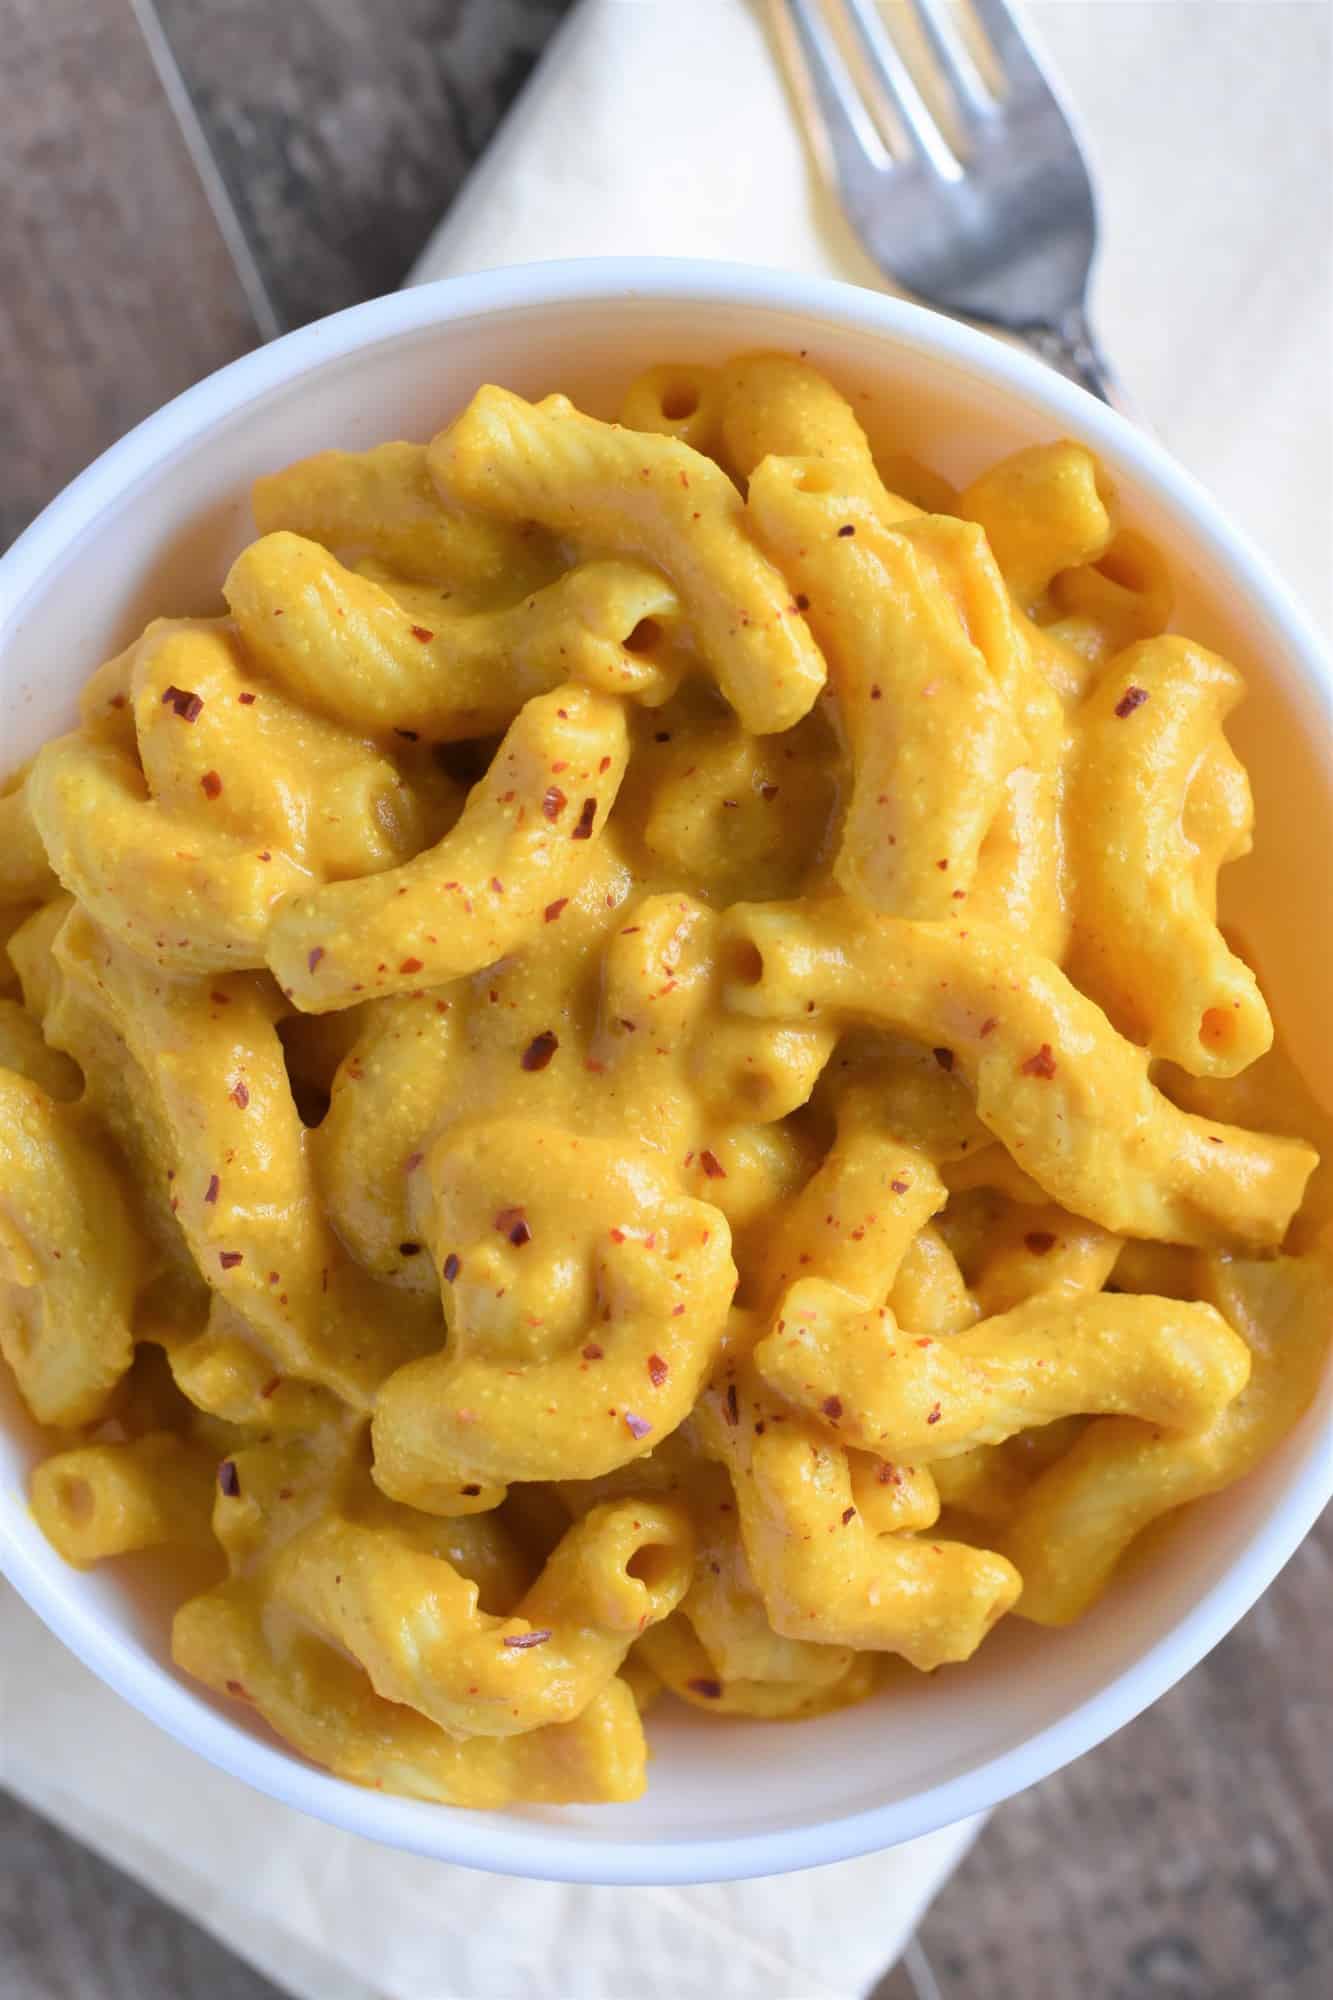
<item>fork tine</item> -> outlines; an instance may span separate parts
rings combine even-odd
[[[782,0],[832,152],[845,197],[851,202],[872,183],[878,186],[893,164],[826,23],[819,0]]]
[[[944,179],[958,179],[961,170],[876,7],[873,0],[842,0],[857,31],[869,69],[876,82],[898,112],[925,160]]]
[[[1050,86],[1027,41],[1020,23],[1006,0],[968,0],[971,8],[981,25],[1000,70],[1012,93],[1016,94],[1035,88],[1048,91]]]
[[[971,130],[994,117],[996,105],[959,31],[947,0],[906,0],[922,29],[935,62],[955,101],[956,110],[965,129]]]

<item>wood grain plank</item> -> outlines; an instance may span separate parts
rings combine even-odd
[[[138,1885],[16,1801],[0,1793],[0,1991],[6,2000],[284,2000],[279,1989]]]
[[[240,282],[126,0],[80,0],[76,7],[43,0],[8,0],[0,81],[0,180],[8,213],[0,238],[0,432],[6,444],[6,478],[0,498],[0,544],[7,542],[52,495],[105,446],[179,390],[256,343],[256,327]]]
[[[349,0],[157,0],[159,14],[278,314],[287,328],[397,287],[454,196],[571,0],[396,0],[389,10]]]
[[[1180,1687],[1096,1752],[1001,1809],[928,1914],[920,1938],[948,2000],[1309,2000],[1326,2000],[1333,1991],[1333,1654],[1328,1609],[1333,1597],[1333,1521],[1325,1521],[1248,1618]]]

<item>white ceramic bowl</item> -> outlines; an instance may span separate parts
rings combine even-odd
[[[437,284],[370,303],[289,336],[214,375],[143,424],[77,479],[0,562],[0,701],[7,768],[72,719],[77,685],[152,615],[214,610],[226,564],[250,534],[246,493],[253,476],[322,447],[428,435],[485,379],[534,395],[559,388],[604,415],[639,368],[661,358],[712,360],[750,346],[797,348],[869,396],[902,445],[958,480],[1014,446],[1067,433],[1089,441],[1122,491],[1126,514],[1168,552],[1178,582],[1180,626],[1238,661],[1254,690],[1233,732],[1254,779],[1260,834],[1255,856],[1225,873],[1229,910],[1259,953],[1277,1013],[1322,1091],[1333,1100],[1333,964],[1328,923],[1333,862],[1333,677],[1310,628],[1255,552],[1154,442],[1025,355],[949,321],[888,298],[822,280],[695,262],[614,261],[532,266]],[[364,1791],[314,1769],[171,1669],[162,1608],[112,1575],[66,1568],[30,1522],[23,1497],[36,1439],[11,1401],[0,1414],[0,1565],[39,1615],[108,1684],[185,1744],[265,1792],[347,1829],[448,1861],[550,1879],[652,1884],[738,1878],[823,1863],[892,1845],[995,1804],[1098,1743],[1172,1685],[1240,1618],[1292,1553],[1333,1491],[1333,1379],[1318,1406],[1256,1475],[1201,1506],[1080,1625],[1055,1634],[1009,1620],[973,1662],[846,1712],[797,1725],[707,1723],[669,1704],[649,1721],[655,1754],[647,1798],[632,1806],[471,1814]]]

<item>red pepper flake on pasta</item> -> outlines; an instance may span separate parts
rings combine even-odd
[[[219,773],[215,770],[209,770],[200,777],[200,784],[205,796],[211,801],[220,796],[223,789],[223,782]]]
[[[450,1252],[444,1260],[442,1268],[442,1275],[445,1282],[452,1283],[457,1279],[461,1268],[461,1260],[456,1253]]]
[[[538,1072],[544,1070],[550,1063],[559,1046],[557,1034],[547,1029],[535,1036],[521,1056],[521,1068],[527,1072]]]
[[[403,959],[398,968],[400,975],[411,976],[423,969],[423,961],[413,956]]]
[[[325,955],[325,948],[321,946],[315,946],[308,951],[307,960],[308,971],[313,974]]]
[[[932,1052],[935,1060],[939,1067],[946,1072],[951,1072],[954,1067],[955,1058],[953,1050],[943,1047],[935,1047]]]
[[[414,742],[419,741],[419,732],[413,729],[395,726],[394,733],[403,740]]]
[[[582,1358],[591,1361],[603,1358],[604,1350],[600,1345],[594,1342],[590,1342],[581,1349]]]
[[[547,905],[544,911],[544,921],[548,923],[555,921],[567,906],[569,898],[560,898]]]
[[[706,1699],[719,1699],[723,1693],[723,1686],[719,1680],[709,1677],[696,1677],[688,1680],[686,1684],[691,1691]]]
[[[1117,718],[1124,720],[1149,700],[1148,691],[1138,686],[1130,686],[1116,705],[1114,712]]]
[[[855,1516],[856,1510],[854,1506],[848,1506],[843,1512],[841,1516],[841,1524],[845,1526],[849,1524]]]
[[[1048,1080],[1057,1074],[1057,1064],[1049,1043],[1043,1043],[1038,1051],[1026,1059],[1021,1066],[1021,1074]]]
[[[625,1426],[636,1439],[641,1439],[650,1433],[654,1427],[649,1421],[632,1412],[626,1411],[624,1415]]]
[[[668,1379],[669,1367],[666,1361],[655,1353],[651,1353],[647,1361],[647,1372],[654,1387],[661,1388]]]
[[[217,1477],[220,1490],[225,1496],[233,1498],[240,1496],[241,1488],[237,1467],[232,1459],[226,1458],[219,1464]]]
[[[1035,1255],[1046,1255],[1054,1248],[1057,1239],[1053,1233],[1046,1231],[1029,1231],[1024,1238],[1025,1246]]]
[[[548,788],[542,799],[542,811],[545,818],[552,822],[558,819],[567,804],[567,796],[561,788],[553,785]]]
[[[707,1179],[727,1178],[726,1171],[712,1151],[708,1149],[702,1149],[699,1154],[699,1160]]]
[[[591,838],[596,815],[597,802],[595,797],[589,797],[584,800],[578,821],[571,835],[571,839],[584,840]]]
[[[900,1195],[905,1194],[910,1189],[910,1181],[900,1177],[891,1181],[890,1186],[893,1193]]]
[[[539,1628],[520,1634],[506,1635],[503,1641],[505,1647],[515,1650],[528,1649],[546,1643],[553,1635],[552,1628]]]
[[[494,1222],[494,1226],[498,1233],[504,1234],[513,1245],[519,1247],[531,1240],[531,1232],[527,1222],[524,1209],[519,1205],[498,1210]]]
[[[180,719],[192,724],[201,712],[203,705],[202,699],[197,693],[171,685],[164,692],[161,698],[162,705],[169,705]]]
[[[434,639],[435,633],[432,629],[413,624],[410,628],[412,636],[422,643],[428,643]]]
[[[736,1426],[739,1420],[738,1394],[735,1383],[733,1382],[728,1385],[724,1401],[724,1414],[726,1422],[731,1426]]]
[[[927,1415],[926,1422],[929,1427],[941,1421],[941,1406],[937,1401]]]
[[[999,1024],[997,1017],[987,1017],[980,1025],[979,1034],[982,1038],[989,1036]]]
[[[839,527],[837,534],[839,538],[845,538],[854,536],[856,531],[854,525],[849,523]]]
[[[407,1174],[414,1172],[423,1162],[425,1154],[420,1151],[415,1151],[405,1158],[404,1170]]]
[[[799,611],[804,612],[808,610],[810,606],[810,598],[804,593],[798,593],[795,599],[796,606]]]
[[[250,1101],[250,1093],[243,1079],[238,1079],[234,1084],[229,1094],[231,1100],[239,1109],[245,1109]]]
[[[260,1391],[261,1399],[269,1399],[275,1394],[282,1383],[283,1377],[279,1374],[274,1374]]]
[[[226,1691],[233,1697],[253,1702],[253,1696],[243,1683],[236,1679],[228,1678],[225,1682]]]
[[[243,1253],[235,1251],[220,1251],[218,1260],[220,1266],[224,1271],[234,1268],[243,1262]]]
[[[878,1483],[902,1486],[902,1477],[896,1467],[886,1462],[880,1462],[877,1468],[876,1477]]]
[[[210,1177],[203,1199],[206,1204],[216,1204],[220,1188],[219,1176],[214,1172]]]
[[[243,705],[251,705],[256,701],[256,696],[254,692],[244,691],[239,693],[237,698],[239,703]]]
[[[826,1397],[821,1405],[822,1414],[832,1423],[839,1422],[843,1414],[843,1404],[841,1398],[835,1394]]]
[[[398,1246],[399,1254],[405,1258],[412,1257],[420,1254],[422,1245],[414,1241],[403,1241]]]
[[[480,1484],[474,1483],[470,1483],[460,1488],[460,1493],[465,1497],[479,1497],[482,1491]]]

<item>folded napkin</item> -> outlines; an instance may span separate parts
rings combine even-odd
[[[315,2000],[730,2000],[859,2000],[899,1953],[926,1903],[971,1842],[975,1821],[879,1856],[764,1882],[688,1889],[601,1889],[506,1881],[384,1850],[261,1798],[174,1744],[95,1681],[0,1583],[0,1660],[5,1712],[0,1777],[19,1795],[183,1909],[291,1992]],[[1330,440],[1328,271],[1330,173],[1319,10],[1232,0],[1223,37],[1209,8],[1164,8],[1144,0],[1092,8],[1047,0],[1031,8],[1097,148],[1109,228],[1098,315],[1103,336],[1146,416],[1267,547],[1318,612],[1325,607]],[[421,279],[522,260],[630,252],[714,256],[816,271],[886,288],[810,167],[769,37],[764,8],[741,0],[581,0],[413,275]]]

